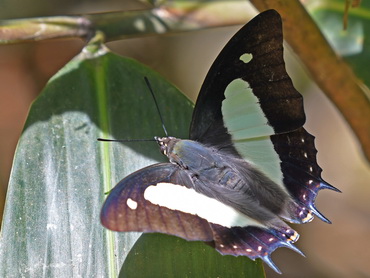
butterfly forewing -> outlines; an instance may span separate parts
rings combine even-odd
[[[285,64],[283,58],[283,39],[281,17],[276,11],[270,10],[260,14],[253,19],[239,31],[234,36],[227,44],[216,59],[206,77],[197,100],[190,129],[190,139],[206,142],[208,138],[207,132],[211,132],[211,126],[224,120],[221,111],[222,102],[225,98],[225,90],[234,80],[243,79],[252,89],[254,94],[258,99],[269,124],[277,133],[293,130],[303,125],[305,120],[302,97],[295,89],[285,69]],[[250,61],[242,58],[245,54],[251,55]]]

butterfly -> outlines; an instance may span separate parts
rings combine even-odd
[[[142,169],[124,178],[113,188],[102,207],[101,220],[103,226],[114,231],[158,232],[177,236],[190,241],[202,241],[210,243],[222,255],[246,256],[254,260],[258,257],[277,272],[281,273],[271,258],[271,252],[280,247],[287,247],[301,253],[294,245],[300,235],[286,223],[307,223],[315,216],[326,222],[331,223],[316,208],[314,204],[319,190],[328,189],[339,191],[321,178],[321,168],[317,165],[314,138],[302,127],[305,122],[302,96],[295,89],[286,71],[283,56],[283,38],[281,16],[274,10],[268,10],[255,17],[233,36],[216,59],[204,81],[195,106],[191,123],[189,141],[172,137],[155,137],[162,153],[169,158],[169,163],[158,163]]]

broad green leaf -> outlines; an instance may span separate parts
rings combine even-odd
[[[235,278],[233,277],[254,278],[265,277],[263,268],[260,259],[254,262],[244,257],[223,256],[217,252],[211,247],[201,242],[189,242],[177,237],[160,234],[143,234],[135,244],[132,250],[128,255],[122,267],[119,277],[142,277],[159,278],[186,277],[190,278],[197,277],[204,277]]]
[[[179,269],[178,277],[185,277],[190,273],[204,273],[204,277],[213,277],[214,269],[227,269],[230,277],[238,277],[250,267],[257,274],[249,277],[263,277],[261,263],[255,263],[246,258],[222,257],[213,248],[209,248],[202,243],[195,244],[184,241],[180,245],[172,237],[150,235],[143,238],[145,246],[139,243],[134,244],[140,233],[117,233],[109,232],[101,226],[99,216],[105,193],[121,179],[130,173],[156,161],[165,161],[154,142],[126,143],[104,143],[96,141],[97,137],[112,138],[151,138],[164,135],[155,105],[143,78],[147,76],[154,90],[169,134],[186,139],[193,105],[175,88],[153,71],[133,60],[117,56],[103,47],[97,48],[93,45],[86,48],[50,80],[44,90],[32,106],[16,151],[8,192],[0,242],[0,277],[117,277],[122,264],[127,271],[135,269],[137,276],[128,275],[124,277],[153,277],[140,275],[144,267],[137,268],[147,256],[138,256],[134,254],[158,254],[157,260],[144,262],[149,269],[155,269],[162,256],[167,268]],[[176,255],[169,257],[159,250],[159,246],[165,250],[177,249]],[[205,250],[199,252],[199,245]],[[208,269],[211,274],[205,273]]]

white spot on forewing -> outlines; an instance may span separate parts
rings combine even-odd
[[[249,53],[244,53],[246,54],[241,55],[239,59],[245,63],[249,63],[253,58],[253,55]]]
[[[180,185],[168,183],[157,183],[159,184],[149,186],[144,192],[144,198],[151,203],[172,209],[195,215],[207,220],[209,222],[227,227],[238,226],[244,227],[245,226],[257,226],[264,227],[264,225],[257,221],[218,201],[216,199],[210,198],[193,190]]]
[[[136,201],[135,201],[130,198],[128,198],[126,204],[127,202],[127,206],[131,209],[134,210],[136,209],[138,205]]]

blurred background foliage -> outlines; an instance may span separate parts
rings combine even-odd
[[[297,246],[306,254],[307,258],[303,258],[288,250],[282,249],[273,254],[273,258],[282,269],[284,274],[276,277],[370,277],[370,267],[368,260],[370,253],[370,242],[367,238],[370,231],[369,181],[370,177],[369,165],[364,156],[356,138],[342,116],[306,73],[305,68],[294,53],[289,52],[286,56],[288,70],[297,89],[304,95],[307,118],[307,128],[316,138],[319,165],[324,169],[323,174],[324,179],[343,191],[343,195],[330,192],[321,192],[317,202],[318,207],[334,224],[328,225],[316,220],[308,225],[294,227],[302,234]],[[29,106],[45,85],[48,79],[81,50],[85,43],[79,39],[70,39],[38,42],[14,45],[0,45],[0,200],[1,208],[4,201],[14,151],[28,112]],[[224,45],[240,26],[235,26],[162,36],[139,38],[112,42],[107,44],[110,49],[116,53],[136,59],[162,74],[192,99],[195,100],[204,77],[215,57]],[[343,31],[343,18],[346,0],[310,0],[303,3],[337,53],[350,63],[357,76],[369,86],[370,74],[369,64],[370,58],[370,1],[362,1],[359,7],[350,9],[349,13],[347,31]],[[151,8],[148,3],[137,1],[94,1],[36,0],[32,1],[18,0],[1,0],[0,19],[77,14]],[[245,1],[251,17],[257,12]],[[276,274],[267,269],[267,277],[275,277]]]

